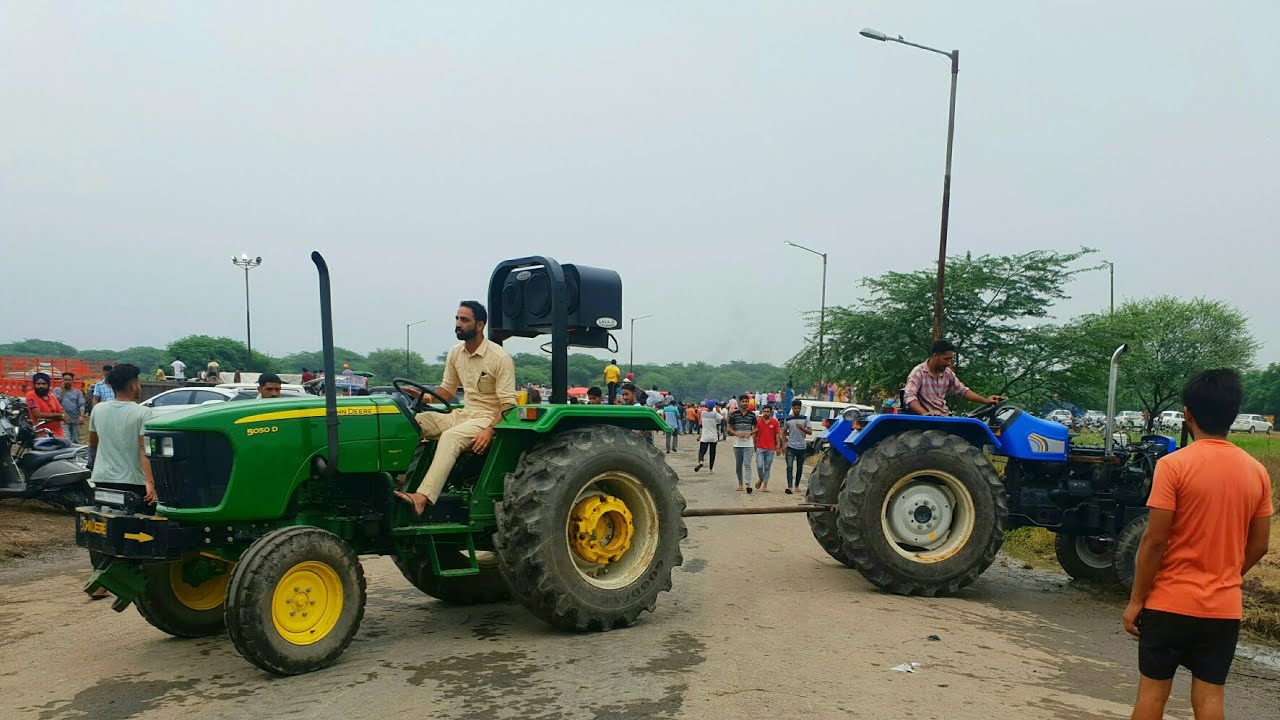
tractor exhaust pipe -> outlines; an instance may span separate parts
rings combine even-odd
[[[330,276],[326,261],[320,253],[313,251],[310,256],[317,268],[319,280],[322,340],[323,366],[325,377],[325,418],[327,434],[327,457],[324,472],[331,476],[337,472],[339,455],[338,432],[338,418],[336,404],[336,384],[330,282]]]
[[[1123,344],[1114,351],[1110,364],[1107,406],[1105,426],[1104,454],[1109,457],[1113,454],[1114,440],[1113,436],[1118,374],[1118,364],[1120,356],[1128,351],[1128,344]]]

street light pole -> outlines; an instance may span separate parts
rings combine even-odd
[[[941,337],[946,251],[948,231],[952,156],[956,94],[958,74],[959,51],[955,50],[948,52],[934,48],[906,41],[900,36],[893,38],[880,31],[865,27],[860,33],[864,37],[880,41],[895,42],[947,56],[951,61],[951,82],[945,168],[935,300],[933,324],[933,339],[937,341]]]
[[[1110,281],[1110,314],[1114,315],[1114,270],[1115,266],[1114,262],[1104,260],[1103,263],[1109,267]]]
[[[246,320],[246,343],[247,353],[245,369],[249,370],[252,365],[251,324],[249,281],[249,270],[258,267],[262,262],[262,257],[249,258],[247,254],[242,253],[239,257],[233,256],[232,263],[243,269],[245,274]]]
[[[406,324],[406,339],[405,354],[406,370],[405,377],[411,379],[410,360],[410,340],[409,329],[415,325],[427,322],[427,320],[421,320],[412,323]]]
[[[629,366],[629,373],[634,373],[634,335],[635,323],[639,320],[650,318],[654,316],[653,314],[630,318],[630,344],[629,351],[630,355]]]
[[[820,373],[824,367],[823,363],[825,342],[825,291],[827,275],[827,268],[828,258],[827,253],[817,251],[790,241],[784,241],[784,244],[812,253],[821,257],[823,265],[819,332],[818,355],[818,366]]]

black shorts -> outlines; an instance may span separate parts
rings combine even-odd
[[[1197,680],[1217,685],[1224,685],[1233,660],[1239,634],[1240,621],[1233,619],[1209,619],[1147,609],[1139,615],[1137,626],[1140,632],[1139,645],[1139,668],[1142,675],[1155,680],[1169,680],[1173,678],[1179,665],[1186,667]]]

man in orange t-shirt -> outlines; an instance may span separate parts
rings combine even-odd
[[[1270,478],[1261,464],[1226,438],[1231,424],[1238,412],[1243,393],[1239,377],[1232,369],[1199,372],[1188,381],[1182,392],[1185,420],[1196,442],[1158,461],[1149,500],[1149,524],[1138,549],[1134,586],[1124,616],[1125,631],[1139,637],[1140,685],[1132,719],[1161,719],[1178,665],[1188,668],[1193,676],[1191,700],[1197,720],[1223,717],[1224,685],[1234,656],[1242,614],[1242,578],[1267,552],[1272,508]]]

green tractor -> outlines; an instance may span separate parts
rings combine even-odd
[[[284,675],[306,673],[334,663],[353,639],[363,616],[367,590],[359,555],[390,555],[407,580],[428,595],[456,605],[515,600],[554,627],[579,631],[606,631],[633,625],[643,611],[653,611],[659,592],[672,589],[672,570],[681,563],[685,503],[674,472],[648,438],[667,427],[648,407],[566,405],[568,345],[605,347],[621,315],[621,283],[616,273],[531,257],[500,263],[489,285],[489,340],[551,334],[553,390],[551,404],[516,407],[505,416],[487,453],[460,457],[436,505],[421,520],[392,495],[397,489],[416,489],[432,459],[434,443],[421,441],[415,413],[456,411],[447,403],[425,404],[431,389],[403,379],[395,381],[399,393],[338,399],[331,384],[325,397],[223,403],[156,418],[146,426],[146,444],[160,501],[156,514],[139,514],[140,496],[99,487],[92,505],[78,508],[77,543],[91,551],[96,568],[85,590],[109,589],[117,612],[133,604],[149,623],[172,636],[197,637],[227,632],[242,657],[266,671]],[[322,256],[312,253],[319,275],[326,377],[335,377],[328,270]],[[412,400],[407,385],[426,392]]]

